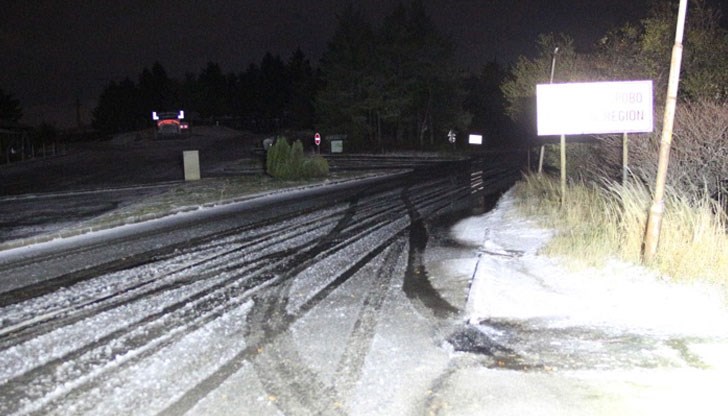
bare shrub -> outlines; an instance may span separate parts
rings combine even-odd
[[[728,148],[726,144],[728,137],[728,105],[704,101],[685,105],[678,112],[675,129],[675,150],[673,167],[670,173],[674,185],[694,195],[701,193],[706,189],[710,195],[718,194],[728,178]]]
[[[686,194],[699,198],[706,193],[716,196],[725,194],[728,176],[728,105],[706,101],[680,104],[677,109],[668,172],[667,185]],[[569,144],[568,163],[576,168],[570,169],[570,174],[579,178],[597,181],[606,178],[615,180],[620,177],[622,169],[622,135],[601,137],[591,144]],[[656,122],[655,131],[651,134],[630,135],[629,144],[629,167],[634,178],[651,187],[655,181],[662,128],[662,120],[655,116]]]

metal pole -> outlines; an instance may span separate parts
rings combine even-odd
[[[645,235],[643,258],[644,262],[650,264],[656,256],[664,208],[664,195],[672,136],[678,89],[683,47],[682,43],[687,5],[687,0],[680,0],[675,42],[673,48],[666,100],[656,183],[655,191],[652,204],[648,216],[647,227]]]
[[[559,49],[560,48],[556,47],[553,52],[552,59],[550,75],[550,84],[554,83],[553,82],[555,68],[556,56]],[[543,144],[540,148],[538,171],[539,176],[542,173],[543,167],[544,151],[545,147]]]
[[[623,166],[622,173],[622,183],[625,184],[627,180],[628,170],[629,153],[628,148],[628,133],[623,133],[623,147],[622,162]]]
[[[550,83],[553,83],[554,73],[555,67],[556,55],[559,49],[557,46],[554,50],[552,58],[551,70],[550,75]]]

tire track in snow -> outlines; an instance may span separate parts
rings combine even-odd
[[[338,393],[339,389],[324,384],[314,371],[302,365],[290,343],[279,340],[287,338],[287,332],[296,320],[316,307],[333,292],[383,252],[394,244],[408,228],[408,223],[403,223],[389,238],[379,244],[321,289],[298,309],[296,315],[286,312],[292,280],[286,279],[278,286],[273,294],[259,300],[257,309],[249,316],[258,323],[251,323],[250,328],[263,327],[262,332],[250,337],[257,339],[251,347],[223,368],[220,373],[211,378],[216,382],[208,383],[197,392],[189,395],[165,411],[165,415],[181,414],[242,367],[247,360],[253,360],[258,375],[266,390],[275,400],[275,405],[286,413],[304,409],[322,414],[341,414],[343,402]],[[385,297],[387,285],[383,285],[369,292],[366,300],[372,312],[358,318],[355,324],[357,328],[347,346],[347,352],[356,356],[342,359],[337,368],[342,370],[338,374],[347,389],[352,388],[362,368],[367,351],[371,343],[366,336],[373,336],[373,328],[376,324],[376,315]],[[452,202],[453,194],[443,191],[439,183],[417,197],[417,203],[429,214],[435,213]],[[402,199],[397,204],[386,207],[385,211],[392,217],[400,219],[408,214],[407,203]],[[305,264],[298,267],[301,271],[309,266]],[[288,275],[296,275],[298,270],[292,270]],[[350,370],[345,376],[344,367]],[[336,229],[347,228],[342,225]],[[300,377],[303,373],[305,382]]]
[[[227,258],[221,257],[207,277],[208,283],[214,281],[216,273],[231,273],[231,281],[215,281],[220,284],[217,297],[209,293],[211,289],[199,291],[211,295],[190,300],[187,295],[180,297],[179,315],[161,314],[158,319],[169,319],[169,326],[146,327],[147,337],[129,338],[131,347],[121,346],[116,353],[130,356],[128,360],[111,367],[103,367],[103,362],[109,363],[113,358],[109,356],[102,357],[99,371],[85,378],[70,378],[67,383],[79,382],[67,390],[68,398],[59,396],[38,408],[38,412],[64,409],[68,402],[86,396],[93,386],[113,380],[115,373],[139,364],[179,341],[188,334],[209,324],[218,317],[226,315],[225,306],[232,294],[230,286],[251,278],[251,274],[240,268],[246,264],[251,268],[268,266],[267,270],[259,275],[261,280],[251,288],[244,288],[235,294],[254,301],[247,322],[246,346],[236,356],[222,364],[212,373],[198,382],[165,410],[162,414],[178,414],[189,409],[247,362],[253,361],[274,342],[283,337],[297,319],[320,305],[322,301],[395,242],[401,240],[410,223],[408,212],[401,200],[392,203],[391,195],[400,191],[389,191],[389,195],[379,195],[364,202],[356,201],[329,223],[329,231],[288,247],[271,243],[270,251],[257,257],[258,263],[232,262],[224,264]],[[289,303],[294,276],[322,262],[331,261],[339,256],[347,260],[346,267],[340,267],[334,276],[301,304],[292,309]],[[432,181],[428,186],[419,188],[412,202],[425,216],[436,212],[451,203],[454,194],[443,190],[442,181]],[[353,256],[349,251],[361,241],[366,241],[362,254]],[[374,325],[371,317],[359,317],[359,329]],[[178,286],[171,285],[169,290],[180,290],[195,283],[183,280]],[[367,351],[359,341],[352,341],[351,350]],[[315,405],[319,396],[314,390],[306,400]],[[102,348],[120,338],[110,337],[96,347]],[[201,316],[181,314],[184,307],[186,311],[197,311]],[[165,332],[177,331],[175,337],[159,336]],[[312,228],[323,223],[311,220]],[[229,253],[232,257],[249,249]],[[291,238],[295,238],[301,230],[295,229]],[[372,295],[371,304],[377,305],[376,296]],[[192,306],[190,302],[198,302],[199,310]],[[27,400],[27,396],[18,396],[18,400]],[[48,394],[33,397],[50,398]],[[381,232],[391,237],[382,239]],[[41,389],[51,389],[41,383]],[[218,244],[216,239],[209,244]]]
[[[188,304],[210,296],[210,291],[227,291],[231,282],[238,280],[239,276],[234,276],[216,283],[214,287],[207,287],[199,288],[194,295],[183,296],[181,300],[152,315],[130,324],[78,349],[74,350],[5,383],[2,387],[4,392],[8,392],[9,396],[22,396],[29,383],[39,380],[47,387],[40,385],[36,390],[41,392],[51,388],[53,384],[61,384],[68,383],[59,378],[49,384],[47,374],[58,374],[56,370],[62,366],[68,367],[68,361],[81,360],[81,366],[92,366],[99,361],[112,361],[115,355],[121,354],[132,349],[131,345],[136,345],[136,348],[154,342],[157,337],[175,328],[178,323],[193,318],[199,311],[190,309]],[[156,325],[163,325],[172,313],[183,309],[187,310],[187,318],[181,317],[166,324],[166,328],[150,328]],[[122,343],[121,347],[107,353],[98,353],[99,349],[104,349],[106,345],[116,343],[130,337],[129,343]],[[259,281],[251,280],[253,284],[243,290],[249,290],[277,276],[273,273],[268,273]],[[138,327],[142,324],[146,325],[143,336],[135,338]],[[311,221],[311,229],[317,229],[321,227],[321,222]],[[227,264],[226,269],[235,269],[240,268],[241,264]],[[83,361],[83,359],[93,355],[96,351],[95,362]],[[228,296],[221,296],[215,303],[224,304]],[[249,262],[248,269],[258,266],[259,258],[254,262]],[[294,246],[294,252],[307,244],[300,242],[298,247]],[[300,231],[292,234],[291,238],[300,238]],[[12,411],[13,407],[5,403],[5,411]],[[217,274],[220,270],[207,271],[207,275]],[[194,283],[206,278],[203,276],[196,276]],[[216,317],[220,313],[208,316],[208,321]],[[274,270],[276,262],[266,268]],[[275,252],[268,257],[278,257]],[[285,262],[285,258],[277,262]],[[83,372],[83,368],[75,370]],[[256,273],[260,274],[261,270]]]
[[[29,311],[15,319],[7,317],[14,314],[12,308],[0,308],[4,313],[3,326],[0,330],[0,351],[29,339],[117,307],[182,286],[191,284],[193,280],[187,274],[206,268],[221,272],[245,265],[234,259],[240,254],[247,251],[260,255],[283,238],[290,237],[291,232],[288,226],[279,226],[266,232],[249,235],[251,227],[245,227],[241,230],[245,235],[223,243],[216,243],[204,248],[204,244],[214,241],[208,238],[193,244],[203,244],[203,249],[209,250],[221,245],[222,250],[215,250],[199,259],[194,260],[160,274],[154,274],[140,281],[135,280],[129,285],[121,285],[115,290],[68,305],[66,300],[54,305],[33,306],[33,301],[28,305],[18,305]],[[162,259],[157,259],[154,263],[174,263],[191,252],[200,250],[200,245],[187,244],[182,252],[176,252],[177,248],[165,248],[165,254]],[[304,229],[295,233],[299,236],[317,228],[324,227],[335,220],[324,218],[317,218],[298,225]],[[144,258],[155,258],[157,253],[150,253]],[[226,233],[221,237],[227,237],[238,233]],[[221,263],[227,265],[222,269],[215,265]],[[253,263],[261,259],[252,258],[248,262]],[[144,266],[151,264],[142,262]]]
[[[338,363],[334,363],[337,382],[327,386],[315,371],[304,364],[297,351],[292,347],[293,343],[285,341],[287,332],[280,332],[276,339],[285,339],[275,345],[270,345],[259,353],[254,360],[256,371],[267,392],[275,399],[276,406],[286,414],[296,414],[302,411],[331,415],[345,414],[343,395],[353,389],[361,373],[372,339],[380,310],[389,288],[389,283],[393,277],[392,273],[382,273],[381,268],[376,276],[385,276],[364,295],[363,306],[348,337],[344,354]],[[393,268],[392,263],[401,252],[402,245],[401,235],[414,225],[410,225],[396,231],[386,244],[378,247],[318,292],[299,308],[298,317],[312,310],[344,283],[370,263],[374,258],[386,252],[385,267]],[[437,212],[452,201],[454,194],[443,192],[440,186],[421,190],[415,203],[409,200],[406,187],[400,194],[401,207],[396,215],[404,214],[421,221],[414,204],[419,204],[423,211],[429,214]],[[282,313],[280,304],[277,311],[275,307],[267,309],[266,317]],[[287,299],[290,297],[282,295],[276,299]],[[391,247],[400,247],[399,253]]]
[[[320,240],[319,244],[293,261],[291,267],[284,271],[286,277],[279,283],[254,299],[255,306],[249,317],[249,327],[251,332],[246,338],[250,346],[193,389],[164,411],[163,415],[176,415],[185,413],[199,401],[236,372],[248,361],[258,362],[259,356],[267,351],[295,322],[299,318],[317,305],[333,291],[391,245],[403,228],[395,231],[393,236],[383,241],[377,237],[374,247],[369,247],[367,251],[359,260],[349,264],[340,274],[305,303],[295,315],[288,313],[287,307],[294,276],[310,267],[317,256],[319,261],[347,248],[355,240],[362,240],[383,227],[381,216],[400,218],[404,212],[402,204],[383,203],[387,198],[370,200],[371,204],[363,206],[356,200],[352,201],[349,215],[345,215],[331,233]],[[285,389],[279,390],[276,383],[267,385],[272,392],[279,392],[276,397],[297,397],[296,401],[317,409],[318,395],[311,391],[298,389],[295,393]],[[314,388],[316,392],[325,391],[334,392],[323,388]],[[362,218],[354,218],[355,214],[365,213]],[[322,386],[322,384],[311,381],[310,385]],[[275,375],[275,368],[267,367]],[[284,403],[276,404],[285,407]],[[319,250],[324,252],[316,255]],[[259,374],[266,371],[258,370]],[[398,205],[398,210],[392,211]]]

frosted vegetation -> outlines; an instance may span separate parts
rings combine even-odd
[[[636,181],[629,181],[624,184],[607,182],[601,184],[578,182],[568,185],[564,206],[560,206],[560,187],[558,179],[533,174],[516,186],[521,211],[538,218],[548,226],[559,230],[558,235],[544,248],[545,254],[572,257],[575,264],[597,265],[614,256],[638,264],[641,260],[641,250],[651,198],[650,189]],[[720,284],[728,291],[728,237],[726,233],[727,215],[718,202],[705,193],[701,197],[673,188],[668,194],[658,253],[652,266],[665,275],[675,279],[688,280],[702,280]]]
[[[276,178],[288,180],[293,179],[302,179],[328,176],[329,170],[328,162],[321,155],[316,155],[308,156],[304,154],[303,146],[300,141],[295,141],[293,145],[289,145],[286,137],[279,137],[267,153],[266,162],[266,169],[268,174]]]

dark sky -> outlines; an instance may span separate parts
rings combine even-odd
[[[80,98],[86,124],[96,99],[106,83],[128,76],[134,80],[144,67],[160,62],[171,77],[181,78],[187,72],[197,73],[210,61],[220,64],[224,72],[243,72],[250,62],[259,63],[266,50],[287,59],[297,46],[316,64],[333,33],[336,23],[336,15],[346,7],[347,1],[327,0],[211,0],[207,1],[129,0],[104,1],[90,0],[4,0],[0,15],[0,87],[20,100],[25,114],[23,123],[34,124],[44,120],[65,128],[75,122],[75,100]],[[589,45],[610,27],[646,16],[647,0],[423,0],[428,12],[442,32],[450,35],[458,45],[456,64],[475,71],[488,61],[509,62],[519,55],[533,54],[536,35],[546,32],[565,32],[575,38],[578,45]],[[398,2],[381,0],[360,0],[355,2],[377,26]]]

